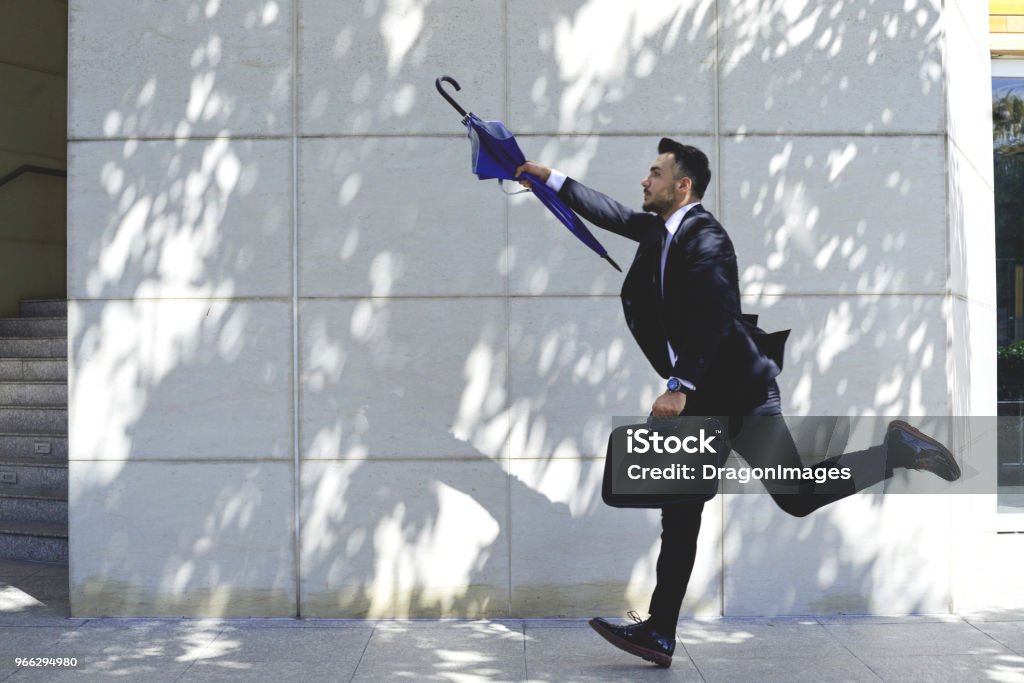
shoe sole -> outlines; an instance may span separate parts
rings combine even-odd
[[[604,629],[602,625],[593,618],[588,623],[598,634],[610,643],[620,649],[645,660],[654,663],[660,667],[667,668],[671,666],[672,657],[649,649],[640,647],[629,642]]]
[[[940,477],[949,481],[957,481],[961,476],[961,471],[953,455],[946,446],[902,420],[895,420],[890,423],[890,428],[896,426],[909,432],[918,438],[930,444],[946,457],[955,475],[952,480]]]

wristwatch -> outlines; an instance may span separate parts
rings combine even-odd
[[[667,389],[669,392],[680,393],[688,393],[689,389],[683,381],[675,377],[669,377],[667,384]]]

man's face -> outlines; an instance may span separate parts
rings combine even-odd
[[[643,210],[660,214],[674,205],[677,199],[677,193],[680,189],[680,182],[686,183],[686,179],[678,180],[674,178],[675,159],[671,153],[665,153],[658,156],[650,168],[648,174],[642,181],[644,203]]]

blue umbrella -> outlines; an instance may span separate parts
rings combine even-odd
[[[458,92],[462,87],[450,76],[443,76],[435,80],[436,89],[463,117],[462,122],[467,128],[472,145],[473,171],[479,179],[490,179],[511,180],[516,179],[515,170],[527,160],[512,134],[501,121],[484,121],[471,112],[467,113],[442,87],[442,82],[449,82]],[[575,213],[558,197],[557,193],[531,174],[525,173],[521,176],[530,180],[533,193],[577,238],[622,273],[621,269]]]

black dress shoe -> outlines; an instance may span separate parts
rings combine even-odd
[[[894,457],[894,463],[911,469],[928,471],[948,481],[955,481],[961,477],[961,471],[953,455],[943,444],[921,432],[904,421],[896,420],[888,425],[886,441],[889,451]]]
[[[670,667],[675,646],[675,638],[660,633],[651,625],[650,620],[641,621],[634,611],[629,614],[636,623],[623,625],[613,624],[602,618],[594,618],[589,621],[590,626],[605,639],[620,649],[663,667]]]

